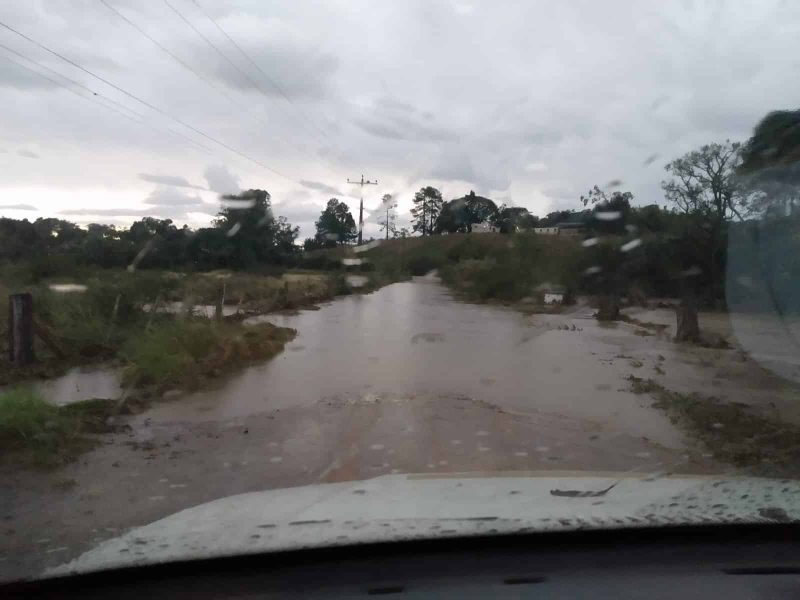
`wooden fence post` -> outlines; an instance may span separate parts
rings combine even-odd
[[[9,295],[8,333],[9,337],[9,359],[15,366],[24,366],[34,362],[33,341],[33,302],[31,293],[22,293]]]
[[[217,298],[215,308],[215,320],[220,323],[223,319],[223,309],[225,300],[225,296],[226,286],[224,282],[218,287],[218,291]]]

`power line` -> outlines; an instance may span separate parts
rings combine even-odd
[[[50,82],[55,85],[60,87],[80,98],[89,102],[93,102],[115,112],[121,116],[141,126],[141,121],[113,107],[103,103],[92,97],[86,97],[73,89],[68,87],[63,83],[49,77],[39,72],[8,56],[3,56],[4,59]],[[0,45],[0,48],[8,50],[6,46]]]
[[[239,109],[246,110],[248,109],[237,102],[226,92],[215,84],[209,79],[197,71],[140,27],[117,9],[106,2],[106,0],[98,0],[105,6],[137,31],[169,56],[179,64],[224,96]],[[259,119],[263,124],[267,123]],[[253,117],[258,119],[256,115]]]
[[[226,55],[224,52],[197,28],[177,9],[167,0],[163,0],[166,5],[185,23],[219,55],[243,77],[268,101],[269,97],[259,84]],[[321,137],[318,141],[326,143]],[[315,131],[315,136],[319,133]]]
[[[327,138],[326,134],[319,128],[314,120],[306,114],[300,107],[296,105],[278,83],[265,72],[252,57],[243,50],[239,45],[222,27],[218,22],[209,15],[196,0],[191,0],[195,5],[206,17],[226,38],[259,72],[278,92],[286,101],[295,108],[308,123],[312,125],[319,134]]]
[[[145,116],[126,106],[97,92],[75,80],[68,77],[50,68],[45,65],[26,56],[7,46],[0,44],[1,48],[53,74],[90,93],[90,97],[84,96],[60,82],[8,57],[3,57],[11,62],[76,95],[84,100],[93,101],[101,106],[115,112],[139,125],[143,124],[157,133],[164,133],[144,122]],[[206,152],[211,153],[211,149],[188,137],[168,127],[165,129],[173,135],[180,138]],[[115,106],[109,105],[99,101],[99,97]],[[129,114],[123,112],[114,106],[126,110]],[[134,115],[138,120],[130,115]]]
[[[205,138],[249,161],[281,177],[293,182],[294,180],[257,160],[221,141],[220,141],[176,117],[173,116],[164,110],[142,99],[111,82],[85,68],[76,62],[51,49],[11,27],[0,20],[0,26],[14,33],[32,43],[38,47],[59,58],[131,98],[153,110],[191,130]]]
[[[154,38],[139,26],[114,7],[108,4],[106,0],[98,0],[105,6],[169,56],[181,66],[189,71],[223,96],[232,104],[237,108],[247,113],[261,124],[269,127],[270,124],[244,105],[238,102],[222,88],[205,76],[193,68],[187,63]],[[304,152],[298,146],[281,135],[278,135],[280,139],[300,152]]]
[[[0,44],[0,48],[5,50],[28,62],[33,64],[69,82],[74,85],[83,89],[95,96],[101,97],[138,118],[143,119],[143,115],[131,109],[123,104],[101,95],[82,84],[38,62],[7,46]],[[62,84],[47,77],[28,67],[6,57],[10,61],[54,83],[74,92]],[[126,118],[130,118],[130,115],[122,113]]]

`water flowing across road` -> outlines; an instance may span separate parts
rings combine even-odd
[[[327,399],[379,400],[386,395],[464,396],[520,412],[536,410],[594,420],[678,447],[681,437],[660,413],[643,404],[642,398],[626,391],[623,377],[632,370],[626,357],[619,352],[623,340],[638,339],[623,329],[601,327],[591,317],[591,309],[582,306],[560,315],[527,315],[505,307],[457,302],[435,277],[428,276],[390,285],[368,295],[354,295],[334,300],[315,311],[305,310],[298,314],[257,317],[282,326],[295,328],[299,333],[280,356],[265,364],[249,368],[215,388],[191,394],[178,401],[158,405],[146,414],[150,419],[165,421],[189,420],[202,421],[241,417],[270,410],[308,405]]]

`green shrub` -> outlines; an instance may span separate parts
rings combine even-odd
[[[121,355],[129,364],[125,373],[125,380],[136,385],[159,385],[183,376],[192,370],[198,359],[207,355],[219,340],[215,324],[204,320],[200,321],[185,320],[185,321],[164,322],[157,327],[134,334],[121,350]]]
[[[451,262],[456,262],[473,259],[484,259],[488,254],[490,249],[487,245],[479,243],[473,235],[460,240],[450,248],[446,252],[447,259]]]
[[[15,387],[0,393],[0,447],[7,451],[12,450],[24,450],[33,452],[38,462],[44,461],[64,443],[76,437],[78,433],[78,421],[55,406],[48,403],[31,389],[23,387]]]
[[[281,350],[284,344],[296,334],[294,330],[274,326],[268,323],[243,328],[240,324],[220,323],[201,318],[165,322],[149,331],[144,330],[136,334],[126,343],[121,352],[128,364],[124,372],[123,383],[139,386],[153,385],[159,388],[169,386],[196,387],[204,377],[215,376],[223,371],[241,367],[251,361],[268,359]]]
[[[441,265],[441,261],[437,260],[435,257],[426,255],[420,255],[410,258],[405,265],[405,270],[411,274],[417,276],[424,275],[437,268]]]

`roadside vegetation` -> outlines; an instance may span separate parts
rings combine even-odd
[[[734,465],[754,474],[769,476],[797,476],[800,471],[800,428],[795,424],[756,414],[747,406],[734,403],[727,403],[713,397],[705,397],[695,393],[685,394],[672,391],[650,379],[644,379],[629,375],[630,390],[638,394],[649,394],[655,401],[652,406],[664,412],[671,422],[688,433],[719,461]]]
[[[217,377],[233,369],[240,369],[255,362],[270,359],[282,350],[286,342],[290,341],[296,334],[294,330],[275,326],[267,323],[244,327],[236,323],[216,323],[207,319],[183,319],[169,321],[161,326],[139,332],[131,337],[122,348],[120,353],[125,365],[123,384],[141,388],[150,385],[160,392],[168,388],[186,390],[196,389],[210,378]]]
[[[27,387],[13,387],[0,392],[0,460],[12,460],[19,463],[40,466],[56,466],[70,462],[78,455],[94,447],[97,441],[93,434],[104,433],[114,430],[114,426],[109,418],[116,408],[106,400],[89,400],[67,406],[53,406]]]

